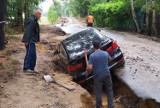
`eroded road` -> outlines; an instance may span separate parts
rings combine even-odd
[[[143,38],[144,36],[138,34],[134,34],[122,32],[117,32],[106,30],[108,31],[103,31],[103,33],[112,38],[116,40],[124,53],[126,61],[125,65],[126,66],[122,69],[117,70],[116,75],[130,87],[134,92],[138,96],[144,99],[154,99],[158,102],[160,102],[160,93],[159,95],[160,89],[160,78],[159,80],[160,74],[160,51],[159,46],[160,48],[160,43],[149,39]]]
[[[36,70],[40,72],[41,74],[37,76],[31,75],[27,75],[24,73],[22,71],[23,60],[25,52],[24,45],[19,41],[9,41],[6,52],[10,54],[6,60],[10,60],[13,66],[17,68],[15,71],[16,75],[12,78],[8,80],[5,79],[0,85],[0,108],[93,108],[92,104],[88,101],[92,100],[90,96],[87,91],[82,88],[77,84],[71,81],[71,77],[68,75],[55,68],[52,61],[53,57],[52,53],[55,48],[56,41],[57,42],[65,37],[55,33],[53,26],[46,25],[41,27],[42,34],[41,43],[37,45],[38,58],[37,62],[37,66]],[[160,108],[160,105],[155,103],[153,99],[157,102],[160,102],[160,78],[160,64],[159,66],[160,60],[160,43],[149,39],[143,38],[144,36],[137,34],[133,34],[124,32],[120,32],[108,30],[102,30],[102,32],[109,37],[115,39],[121,48],[124,54],[126,62],[125,67],[118,69],[114,72],[116,75],[122,82],[116,80],[114,90],[116,103],[115,104],[115,108]],[[48,74],[54,77],[56,81],[62,84],[67,87],[76,89],[71,92],[65,89],[54,84],[50,84],[46,82],[42,77],[47,74]],[[73,31],[72,33],[74,33],[80,29],[83,29],[82,25],[80,23],[68,26],[64,26],[63,29],[67,28],[68,32]],[[149,102],[145,102],[144,100],[152,100],[154,103]],[[19,39],[21,38],[22,34],[15,36]],[[105,107],[108,103],[103,103]],[[74,21],[69,24],[75,23]],[[5,66],[3,63],[0,65]],[[95,102],[93,102],[93,103],[95,107]]]
[[[121,32],[109,30],[102,30],[101,32],[109,37],[110,37],[117,41],[118,45],[121,47],[123,54],[124,52],[125,60],[126,62],[124,67],[119,69],[115,70],[115,75],[128,87],[134,92],[132,93],[137,95],[142,101],[146,101],[151,100],[156,103],[160,103],[160,77],[160,47],[159,39],[151,38],[150,38],[146,36],[134,33]],[[78,30],[82,28],[77,26],[71,26],[70,24],[70,30],[74,29],[74,32],[76,28]],[[149,106],[154,108],[158,108],[160,107],[159,104],[156,104],[156,106]],[[66,25],[66,29],[63,26],[63,30],[68,30]],[[73,33],[71,32],[70,32],[71,34]]]

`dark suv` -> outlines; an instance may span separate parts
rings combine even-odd
[[[89,55],[94,52],[93,48],[92,43],[94,40],[98,40],[101,41],[101,49],[108,52],[112,58],[113,59],[109,64],[110,69],[114,69],[119,66],[122,66],[124,63],[124,59],[123,54],[120,49],[120,48],[114,40],[106,36],[101,34],[100,31],[93,28],[87,28],[66,38],[59,43],[58,48],[56,51],[57,52],[60,59],[62,65],[61,65],[65,70],[68,73],[72,75],[74,80],[79,83],[82,83],[86,81],[87,80],[92,78],[92,72],[88,75],[86,77],[86,64],[84,54],[84,47],[87,51],[88,59],[89,57]]]

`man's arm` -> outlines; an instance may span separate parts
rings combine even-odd
[[[90,72],[92,70],[93,66],[92,64],[88,64],[86,68],[87,71]]]
[[[112,59],[109,55],[109,61],[112,61]]]
[[[87,52],[86,49],[84,48],[84,56],[85,56],[86,66],[87,66],[86,69],[89,72],[92,70],[92,64],[90,64],[88,63]],[[91,57],[91,56],[90,56]],[[91,58],[90,59],[91,59]]]
[[[27,43],[31,42],[30,41],[30,39],[32,35],[34,22],[34,19],[29,18],[25,24],[25,29],[24,34],[22,40],[22,42]]]

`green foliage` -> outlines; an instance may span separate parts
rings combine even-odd
[[[69,7],[70,10],[74,16],[78,16],[85,17],[87,14],[88,16],[88,9],[93,6],[99,3],[105,3],[111,1],[109,0],[70,0]]]
[[[89,0],[90,6],[95,6],[97,4],[102,3],[106,3],[112,0]]]
[[[48,21],[53,24],[55,21],[56,23],[57,17],[56,16],[56,12],[54,10],[54,6],[51,6],[48,12]]]
[[[69,6],[70,8],[70,10],[74,16],[79,16],[83,17],[87,15],[88,13],[88,9],[90,4],[89,1],[91,0],[70,0]]]
[[[49,22],[53,24],[55,22],[61,17],[61,11],[62,13],[61,9],[61,5],[57,2],[55,3],[49,8],[48,13],[48,18]]]
[[[132,21],[130,21],[131,16],[130,15],[130,10],[129,12],[130,8],[129,5],[127,3],[120,1],[116,1],[118,2],[110,2],[103,4],[97,4],[89,9],[89,11],[95,18],[95,23],[97,26],[113,28],[114,29],[120,29],[129,28],[130,25],[128,24]]]
[[[26,13],[30,13],[28,14],[31,15],[33,14],[33,11],[36,7],[37,9],[38,4],[43,1],[45,0],[7,0],[8,4],[7,2],[7,18],[6,16],[8,23],[9,21],[9,23],[11,27],[13,26],[17,26],[19,25],[15,25],[19,23],[19,18],[22,18],[23,21],[25,19],[21,16],[23,15],[26,16]],[[30,5],[27,5],[28,4]]]

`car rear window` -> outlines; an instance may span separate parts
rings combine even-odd
[[[83,49],[86,48],[88,50],[92,48],[93,46],[92,47],[92,42],[95,40],[104,41],[104,37],[96,30],[91,28],[89,29],[87,29],[77,33],[68,38],[67,37],[64,41],[63,39],[64,47],[66,48],[66,52],[68,53],[69,58],[73,58],[71,59],[75,58],[80,55],[83,54]]]

